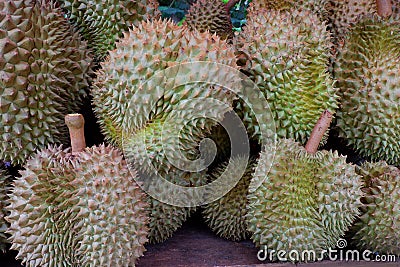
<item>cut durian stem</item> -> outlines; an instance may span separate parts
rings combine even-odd
[[[84,133],[84,122],[85,124],[84,118],[82,114],[69,114],[65,116],[65,122],[69,130],[71,143],[72,153],[74,155],[81,152],[85,149],[86,145]]]
[[[379,16],[384,17],[389,17],[392,13],[392,1],[390,0],[376,0],[377,7],[377,11],[379,15]]]
[[[305,147],[306,151],[311,154],[315,154],[317,152],[318,148],[319,145],[325,133],[328,129],[332,120],[332,113],[331,113],[327,110],[325,110],[317,122],[313,129],[309,139]]]

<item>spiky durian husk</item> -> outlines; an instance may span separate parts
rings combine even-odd
[[[314,250],[317,254],[324,249],[335,246],[337,241],[349,227],[357,216],[362,194],[360,177],[355,173],[355,167],[346,163],[346,158],[330,151],[319,151],[313,155],[308,153],[299,143],[289,139],[283,139],[277,142],[276,147],[272,145],[265,148],[262,152],[249,188],[248,226],[253,240],[257,246],[266,246],[270,249],[290,251],[295,250],[300,253],[306,250]]]
[[[210,228],[220,236],[224,238],[236,241],[242,240],[248,237],[247,225],[246,218],[248,201],[247,200],[248,188],[251,180],[254,164],[254,162],[243,156],[237,156],[218,166],[211,175],[211,182],[217,180],[222,175],[229,178],[229,186],[234,186],[238,173],[243,170],[247,169],[243,175],[233,188],[219,199],[205,206],[202,212],[203,217]],[[221,186],[218,182],[212,188],[212,195],[223,195],[222,190],[226,189],[226,184]],[[224,173],[229,163],[233,169],[229,169],[227,173]]]
[[[160,243],[171,237],[176,230],[181,227],[184,222],[189,218],[192,213],[196,211],[196,207],[182,207],[161,202],[159,199],[165,200],[166,199],[173,199],[177,197],[182,198],[182,194],[186,194],[182,190],[176,189],[171,190],[164,187],[155,181],[154,185],[157,196],[163,196],[160,198],[155,198],[149,195],[147,201],[149,204],[149,214],[150,218],[149,225],[149,235],[148,233],[149,243]],[[162,176],[168,181],[183,187],[196,186],[200,186],[204,184],[206,175],[205,173],[199,173],[195,175],[191,175],[175,169],[174,171]],[[194,197],[189,194],[186,197],[187,198]]]
[[[61,147],[50,147],[35,154],[27,163],[14,183],[10,197],[10,204],[7,208],[10,213],[5,219],[11,224],[7,232],[11,235],[12,248],[19,251],[17,258],[28,266],[133,266],[137,258],[143,254],[146,240],[148,218],[146,210],[147,206],[145,196],[133,179],[135,173],[129,171],[121,153],[113,148],[103,145],[99,147],[88,148],[77,155],[72,155],[69,149],[63,151]]]
[[[348,143],[358,151],[361,155],[369,157],[373,160],[385,160],[390,164],[400,164],[400,117],[399,102],[400,78],[398,74],[400,70],[399,58],[400,54],[400,27],[393,19],[385,20],[375,17],[365,19],[352,28],[351,34],[346,38],[346,42],[338,57],[335,68],[335,74],[340,90],[341,106],[337,114],[337,126],[340,136],[346,139]]]
[[[212,128],[210,133],[206,137],[210,139],[215,145],[216,153],[214,158],[211,157],[213,156],[212,152],[212,148],[210,148],[209,144],[205,143],[203,147],[199,147],[202,154],[207,161],[211,161],[211,159],[216,163],[221,163],[230,157],[231,151],[231,137],[225,128],[221,125],[217,125]]]
[[[185,24],[191,29],[196,29],[202,32],[208,31],[211,33],[215,33],[223,39],[227,39],[229,40],[233,38],[233,31],[230,14],[222,0],[199,0],[192,4],[186,15]]]
[[[6,208],[8,201],[8,197],[7,195],[10,189],[10,186],[12,181],[12,177],[6,173],[6,171],[0,168],[0,251],[5,252],[6,250],[6,244],[10,242],[6,239],[8,239],[8,237],[5,233],[8,227],[8,223],[6,222],[5,217],[7,214]]]
[[[294,1],[288,0],[281,0],[277,1],[269,0],[252,0],[249,5],[248,9],[247,10],[247,14],[248,18],[251,17],[257,16],[262,14],[262,13],[265,9],[270,10],[286,10],[291,8],[295,5]]]
[[[300,1],[284,0],[275,1],[269,0],[252,0],[247,10],[247,18],[252,17],[260,15],[264,12],[268,12],[268,10],[290,10],[291,8],[295,8],[300,10],[307,9],[320,16],[321,20],[327,20],[327,11],[326,7],[328,4],[329,0],[298,0]]]
[[[180,64],[201,61],[210,61],[236,68],[236,61],[233,48],[217,36],[190,30],[186,27],[179,27],[171,21],[140,22],[137,27],[133,27],[117,45],[116,50],[110,52],[110,56],[102,65],[92,90],[94,109],[106,138],[124,149],[125,155],[141,172],[153,175],[156,169],[161,176],[172,182],[181,177],[177,167],[169,160],[196,159],[199,143],[216,121],[222,121],[224,115],[231,107],[233,96],[224,88],[207,84],[189,83],[193,81],[202,81],[204,76],[222,76],[228,81],[236,79],[231,73],[221,73],[210,69],[208,64],[197,64],[195,70]],[[166,218],[156,222],[173,230],[181,224],[175,225],[164,215],[158,213],[158,218]],[[179,223],[187,217],[185,211],[175,215],[181,214],[182,218],[173,218]],[[227,104],[223,107],[206,100],[218,101]],[[168,67],[179,66],[179,70],[186,70],[181,72],[176,69],[170,73]],[[153,241],[162,240],[171,234],[162,233],[160,238]],[[171,208],[160,202],[159,210]],[[189,183],[194,174],[184,178]]]
[[[300,11],[292,9],[288,11],[265,10],[257,16],[248,18],[248,22],[238,40],[240,49],[250,57],[250,66],[245,69],[258,87],[262,91],[270,106],[275,122],[278,136],[284,138],[293,138],[304,144],[307,140],[316,122],[324,110],[328,109],[333,113],[337,106],[336,88],[334,86],[327,67],[329,61],[331,44],[330,36],[326,29],[325,24],[320,22],[317,16],[306,10]],[[259,130],[254,126],[258,123],[254,120],[247,122],[247,126],[255,135],[259,135]],[[241,109],[245,113],[249,113],[245,107],[240,106],[236,109]],[[252,117],[250,114],[244,117]]]
[[[0,97],[1,106],[0,111],[1,120],[0,127],[0,158],[19,164],[24,163],[27,157],[37,149],[45,147],[50,143],[59,143],[65,141],[67,130],[64,124],[64,114],[78,110],[80,102],[85,95],[85,89],[88,85],[88,79],[91,72],[91,65],[92,59],[87,50],[86,46],[65,19],[61,10],[48,1],[13,1],[8,0],[0,2],[0,22],[2,26],[0,30],[0,72],[1,76]]]
[[[214,35],[207,33],[194,32],[185,27],[176,26],[170,21],[166,22],[160,20],[151,22],[143,22],[129,32],[117,45],[117,49],[111,52],[108,60],[102,64],[92,90],[94,108],[105,137],[115,144],[122,146],[122,135],[126,141],[124,149],[135,155],[135,162],[142,166],[141,162],[151,154],[157,167],[163,168],[163,173],[167,173],[171,166],[166,160],[161,150],[173,152],[177,149],[172,147],[178,137],[181,142],[182,148],[188,154],[193,154],[198,143],[215,123],[211,120],[221,121],[229,109],[234,96],[222,87],[197,84],[186,84],[173,88],[174,84],[187,81],[200,81],[202,76],[221,75],[209,70],[207,64],[197,64],[198,69],[188,69],[189,73],[169,73],[167,68],[184,63],[210,60],[214,62],[236,67],[234,49],[225,42]],[[220,100],[226,107],[216,106],[206,100]],[[228,73],[223,75],[227,80],[236,78]],[[176,121],[170,115],[178,109]],[[159,71],[165,71],[165,75],[154,76]],[[179,132],[175,129],[178,124],[182,126]],[[139,146],[142,141],[147,146]],[[147,90],[140,90],[144,85]],[[204,104],[197,102],[204,99]],[[145,103],[143,99],[150,99]],[[165,133],[160,136],[161,130]]]
[[[364,16],[370,15],[377,14],[377,9],[376,0],[339,0],[341,1],[333,0],[329,0],[329,4],[327,6],[329,17],[330,27],[333,33],[335,43],[343,42],[343,39],[349,31],[350,28],[355,24]]]
[[[361,200],[363,204],[361,208],[362,215],[353,228],[355,232],[353,239],[359,248],[371,250],[381,253],[395,254],[400,255],[400,242],[399,238],[400,234],[400,170],[396,167],[388,165],[385,161],[374,163],[365,163],[356,170],[363,178],[364,182],[364,186],[363,190],[365,195]]]
[[[106,56],[108,51],[113,50],[117,39],[121,37],[123,32],[128,31],[128,29],[142,21],[159,18],[162,15],[158,9],[158,1],[154,0],[127,0],[123,1],[107,0],[91,0],[87,1],[79,0],[58,0],[66,12],[68,19],[78,28],[84,39],[88,41],[88,45],[94,52],[98,60],[102,60]]]

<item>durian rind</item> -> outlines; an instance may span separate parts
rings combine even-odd
[[[250,57],[250,65],[244,69],[262,92],[267,100],[274,118],[278,137],[285,138],[292,138],[304,144],[307,140],[316,122],[324,110],[328,110],[334,113],[337,106],[337,100],[336,89],[328,71],[328,64],[330,56],[330,50],[332,45],[330,35],[326,29],[325,23],[321,23],[316,15],[307,10],[300,10],[292,9],[283,11],[271,10],[253,17],[249,17],[246,25],[238,38],[238,48]],[[250,132],[257,136],[258,134],[257,123],[254,119],[246,122]],[[245,113],[245,117],[251,117],[245,107],[240,106],[241,111]]]
[[[153,188],[153,195],[148,195],[147,198],[150,221],[149,222],[149,243],[159,243],[164,241],[171,237],[175,231],[179,229],[185,221],[189,218],[192,213],[196,211],[197,207],[194,205],[190,207],[183,207],[166,203],[166,201],[175,200],[178,198],[190,201],[191,197],[195,199],[201,197],[200,195],[183,190],[179,188],[174,188],[166,187],[156,180],[151,185]],[[200,186],[206,184],[206,174],[203,172],[199,172],[195,174],[187,173],[186,172],[174,169],[167,174],[162,175],[163,178],[172,183],[179,186],[184,187]]]
[[[121,37],[123,32],[128,31],[128,29],[142,21],[161,18],[161,14],[158,8],[158,1],[154,0],[127,0],[123,1],[107,0],[92,0],[88,1],[76,0],[58,0],[65,11],[66,9],[66,15],[70,21],[80,32],[84,39],[88,41],[88,45],[94,52],[98,60],[102,60],[107,56],[107,52],[114,49],[116,41]]]
[[[0,168],[0,251],[4,253],[6,252],[6,246],[9,242],[8,237],[5,233],[8,228],[8,224],[5,219],[5,217],[7,214],[6,206],[8,205],[8,197],[7,195],[11,187],[12,180],[12,176],[7,173],[6,170],[4,170]]]
[[[199,84],[186,83],[186,81],[201,81],[204,76],[217,76],[222,74],[209,69],[209,65],[195,63],[199,61],[210,61],[236,68],[234,49],[218,37],[207,32],[203,33],[191,31],[186,27],[179,27],[171,21],[159,21],[143,22],[129,32],[117,45],[117,49],[111,52],[107,61],[103,63],[92,90],[94,109],[102,130],[108,140],[117,145],[124,148],[124,152],[136,157],[135,163],[142,165],[142,161],[148,159],[150,154],[155,156],[154,162],[157,168],[163,168],[162,172],[167,174],[171,166],[165,159],[165,155],[160,150],[176,153],[175,139],[179,138],[180,144],[187,157],[193,157],[199,142],[215,123],[207,118],[222,122],[225,112],[230,110],[234,96],[222,87]],[[182,72],[178,71],[185,68],[181,63],[194,63],[197,68]],[[227,80],[236,74],[224,74]],[[216,104],[215,100],[225,103],[224,107]]]
[[[190,6],[185,18],[185,24],[191,29],[196,29],[201,32],[209,31],[210,33],[215,34],[219,36],[223,39],[227,39],[229,40],[233,38],[233,31],[230,14],[226,9],[226,5],[223,1],[219,0],[198,0]]]
[[[29,156],[37,149],[45,148],[48,144],[66,142],[67,130],[64,124],[64,114],[78,111],[81,102],[86,95],[85,89],[87,88],[92,65],[92,58],[85,44],[65,19],[61,10],[51,2],[45,1],[0,1],[0,22],[2,26],[0,30],[0,72],[1,76],[0,97],[1,106],[0,111],[1,120],[0,133],[0,158],[11,162],[15,165],[24,163]]]
[[[10,204],[7,208],[10,213],[5,219],[11,224],[7,232],[11,235],[12,249],[18,250],[17,259],[21,259],[26,266],[134,266],[136,259],[143,254],[148,231],[147,226],[148,220],[145,196],[134,180],[133,175],[137,175],[129,171],[121,153],[112,147],[102,145],[98,147],[88,148],[77,155],[72,155],[69,149],[64,150],[60,147],[50,147],[39,152],[29,159],[24,170],[20,171],[21,177],[16,178],[10,196]]]
[[[248,222],[249,230],[252,234],[251,238],[258,247],[266,246],[270,249],[290,251],[295,250],[300,253],[312,249],[318,257],[324,249],[333,248],[338,240],[350,226],[357,215],[362,194],[360,177],[355,173],[355,167],[346,163],[346,158],[331,151],[319,151],[313,155],[309,154],[300,144],[290,139],[282,139],[276,145],[276,151],[267,145],[261,153],[249,190]],[[269,170],[271,159],[273,163]]]
[[[244,169],[246,169],[245,173],[231,190],[217,200],[204,206],[202,211],[202,215],[208,225],[218,236],[235,241],[245,240],[249,235],[247,228],[247,223],[246,218],[248,201],[247,200],[248,188],[252,177],[252,173],[254,165],[254,160],[250,161],[246,156],[235,156],[228,161],[221,164],[214,170],[210,176],[210,182],[214,181],[222,175],[230,177],[230,185],[234,185],[235,177],[239,173]],[[216,184],[211,190],[211,196],[221,195],[221,190],[226,189],[226,185]],[[224,172],[229,164],[232,168],[231,172],[225,174]]]
[[[339,54],[335,66],[335,77],[337,81],[337,85],[340,89],[339,94],[341,98],[341,106],[337,113],[337,127],[339,136],[347,140],[348,144],[354,148],[363,156],[369,157],[372,161],[383,160],[395,165],[400,164],[400,112],[399,107],[400,93],[400,66],[399,62],[400,52],[400,28],[393,18],[386,20],[375,17],[371,17],[363,20],[353,27],[351,33],[346,39],[345,45]]]
[[[353,239],[358,248],[372,250],[380,253],[395,254],[400,256],[400,239],[399,241],[400,232],[400,170],[396,167],[389,165],[383,161],[373,163],[364,163],[361,167],[357,168],[357,172],[362,176],[364,182],[364,186],[363,190],[365,195],[362,199],[361,215],[360,219],[356,222],[353,229],[355,233]]]

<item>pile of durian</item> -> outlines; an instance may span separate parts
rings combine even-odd
[[[0,6],[0,248],[5,254],[9,249],[18,251],[16,258],[26,266],[139,266],[146,244],[164,242],[196,211],[200,211],[205,223],[220,237],[236,241],[250,238],[257,247],[289,251],[334,249],[341,238],[349,237],[355,247],[381,253],[400,254],[400,0],[316,0],[286,1],[252,0],[247,11],[246,24],[239,33],[232,30],[230,11],[239,1],[199,0],[193,2],[182,26],[160,15],[157,0],[1,0]],[[168,183],[190,188],[200,187],[224,177],[233,177],[243,169],[243,174],[231,190],[219,198],[203,205],[177,205],[162,200],[174,195],[163,183],[152,184],[157,196],[148,193],[143,184],[152,177],[154,169]],[[260,115],[226,87],[233,83],[245,86],[245,82],[228,72],[223,74],[227,84],[199,84],[188,82],[216,75],[208,65],[196,62],[212,62],[239,72],[255,85],[266,102]],[[219,123],[231,112],[239,115],[249,139],[251,157],[233,154],[230,136]],[[200,142],[206,138],[213,140],[217,155],[212,163],[199,171],[187,171],[171,160],[170,153],[195,162],[205,154]],[[332,145],[337,140],[363,159],[360,164],[351,163],[339,145]],[[269,111],[273,120],[274,138],[266,140],[262,132],[272,122],[264,119]],[[85,140],[101,132],[105,142],[87,148]],[[100,130],[85,127],[81,111],[95,119]]]

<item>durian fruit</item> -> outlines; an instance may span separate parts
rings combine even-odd
[[[231,20],[230,12],[231,4],[229,6],[220,0],[198,0],[190,6],[185,18],[185,24],[191,29],[196,29],[201,32],[208,31],[219,36],[223,39],[227,39],[231,40],[233,37],[233,28]]]
[[[340,89],[341,106],[337,114],[337,128],[340,136],[347,140],[348,144],[354,148],[363,156],[369,157],[373,160],[386,160],[389,164],[400,165],[400,111],[399,107],[400,93],[400,78],[398,74],[400,70],[400,27],[395,18],[383,19],[376,16],[364,19],[354,26],[338,56],[335,67],[335,76],[338,82],[337,84]]]
[[[295,6],[295,2],[290,0],[281,0],[277,1],[269,0],[252,0],[249,4],[247,11],[248,18],[251,17],[258,16],[259,14],[261,15],[264,9],[273,10],[285,10],[290,9]]]
[[[313,149],[303,147],[292,139],[281,139],[274,145],[265,146],[260,155],[249,190],[248,223],[248,229],[252,234],[251,238],[258,247],[266,247],[270,250],[282,250],[287,252],[286,257],[291,250],[295,250],[301,255],[307,250],[313,250],[318,258],[324,249],[334,248],[338,240],[343,236],[357,216],[362,194],[360,177],[355,173],[355,166],[346,163],[346,157],[338,155],[337,151],[317,151],[318,143],[323,134],[323,130]],[[317,258],[301,258],[294,255],[287,260],[294,261],[300,261],[317,260]],[[321,126],[317,123],[316,130]],[[311,137],[310,141],[315,138]]]
[[[7,214],[6,207],[8,202],[8,198],[7,194],[10,188],[11,183],[12,181],[12,177],[5,172],[7,171],[0,168],[0,249],[4,254],[6,251],[6,244],[10,242],[7,241],[8,237],[5,233],[8,227],[8,225],[5,219],[5,217]]]
[[[389,165],[383,161],[375,163],[365,163],[356,170],[362,177],[364,182],[364,186],[363,190],[365,195],[361,200],[363,204],[361,208],[362,215],[353,228],[355,234],[353,238],[355,242],[360,249],[368,249],[376,252],[390,254],[395,254],[400,256],[400,239],[399,241],[400,232],[400,170],[396,167]]]
[[[23,164],[27,158],[37,149],[46,147],[50,143],[67,142],[67,129],[63,123],[63,114],[77,110],[88,86],[88,80],[91,73],[92,58],[87,49],[85,44],[65,19],[61,10],[50,1],[16,1],[6,0],[0,2],[0,72],[0,110],[1,114],[0,131],[0,158],[15,164]]]
[[[191,175],[170,160],[196,159],[199,154],[198,147],[200,142],[217,122],[223,119],[225,113],[231,109],[234,96],[226,89],[220,86],[198,83],[205,77],[222,77],[229,82],[235,79],[235,74],[210,67],[215,64],[237,68],[234,48],[218,37],[207,32],[192,31],[185,27],[176,26],[172,21],[144,21],[132,28],[117,44],[117,48],[111,52],[109,57],[102,65],[92,89],[94,109],[100,125],[107,139],[117,146],[123,149],[128,161],[143,174],[144,182],[148,181],[147,176],[159,175],[172,183],[176,182],[195,186],[196,182],[203,183],[207,176],[203,175],[203,181],[198,181],[196,171]],[[163,194],[163,189],[155,195],[160,202],[155,204],[153,218],[160,218],[156,224],[168,227],[173,232],[187,216],[188,210],[176,212],[174,220],[170,220],[168,216],[158,213],[164,209],[171,210],[170,203],[161,200],[169,197],[169,193]],[[157,242],[172,234],[168,231],[151,231],[151,241]]]
[[[355,24],[364,16],[377,14],[377,9],[376,0],[342,0],[338,1],[330,0],[328,7],[330,26],[334,36],[335,43],[343,42],[343,39],[349,31],[350,28]]]
[[[151,244],[160,243],[166,240],[173,235],[174,232],[181,227],[184,222],[190,217],[192,213],[196,211],[196,207],[182,207],[161,202],[166,195],[173,199],[176,196],[181,197],[182,191],[178,189],[179,190],[172,191],[162,185],[164,184],[154,183],[154,190],[158,196],[164,196],[161,198],[155,198],[149,195],[147,197],[149,215],[150,219],[148,224],[149,228],[148,241]],[[197,175],[189,175],[177,170],[163,176],[163,178],[177,185],[186,187],[195,186],[200,186],[204,184],[205,173],[200,173]],[[190,198],[190,194],[185,197]]]
[[[298,0],[300,1],[284,0],[275,1],[269,0],[252,0],[247,10],[247,18],[256,16],[260,15],[267,10],[289,10],[295,8],[301,10],[307,9],[312,12],[319,15],[322,20],[327,19],[327,5],[329,4],[329,0]]]
[[[280,11],[263,9],[258,16],[249,17],[246,25],[238,38],[238,46],[241,51],[248,55],[250,63],[244,69],[262,92],[267,100],[274,117],[278,137],[285,138],[293,138],[303,144],[307,141],[313,127],[322,112],[327,109],[333,112],[337,107],[336,89],[328,71],[328,65],[330,56],[331,40],[325,24],[320,22],[317,16],[307,10],[299,10],[293,9]],[[247,126],[253,135],[259,135],[255,119],[247,121]],[[235,109],[244,113],[244,117],[251,117],[245,106],[239,106]]]
[[[123,36],[121,35],[134,25],[137,25],[140,21],[160,18],[161,14],[158,8],[158,0],[127,0],[123,1],[107,0],[58,0],[62,8],[66,10],[66,14],[71,23],[78,29],[84,39],[88,41],[88,45],[94,52],[97,60],[103,60],[109,50],[113,50],[117,39]]]
[[[204,149],[202,154],[206,158],[216,163],[221,163],[225,161],[230,157],[231,153],[231,139],[226,129],[221,125],[215,125],[211,130],[210,134],[205,137],[208,138],[215,144],[216,152],[213,156],[213,149],[208,145],[212,145],[212,143],[207,144],[206,142],[204,145]],[[215,159],[210,157],[215,156]],[[200,145],[200,152],[202,148]]]
[[[234,156],[229,161],[221,164],[212,172],[210,181],[216,181],[221,175],[233,177],[229,180],[234,187],[227,193],[217,200],[204,206],[202,211],[202,215],[209,227],[220,236],[224,238],[236,241],[244,240],[248,237],[247,224],[246,218],[248,201],[247,200],[248,189],[251,179],[254,165],[254,161],[244,156]],[[233,181],[238,180],[234,177],[243,169],[247,169],[235,186]],[[217,183],[212,189],[211,194],[218,194],[222,190]],[[233,167],[227,170],[227,166],[231,166]]]
[[[121,154],[117,149],[105,145],[84,149],[83,118],[80,114],[67,115],[66,120],[71,132],[72,150],[50,145],[47,149],[40,150],[29,159],[18,177],[15,181],[10,196],[10,204],[7,208],[10,213],[5,219],[11,224],[7,232],[11,235],[12,249],[18,250],[17,259],[21,259],[26,266],[134,266],[137,258],[143,254],[148,231],[147,227],[148,219],[145,195],[134,180],[135,173],[133,169],[129,170]]]
[[[151,155],[155,164],[160,168],[162,173],[168,173],[173,166],[165,160],[164,150],[174,153],[178,139],[182,148],[187,154],[194,153],[193,158],[197,155],[194,151],[205,134],[209,132],[210,128],[223,119],[226,112],[230,110],[234,96],[226,89],[220,86],[211,86],[207,84],[191,83],[185,83],[189,81],[198,81],[204,77],[221,76],[228,81],[235,79],[235,73],[219,73],[215,68],[209,69],[212,64],[221,64],[236,68],[236,61],[233,47],[213,34],[191,31],[186,27],[175,26],[171,21],[143,22],[129,32],[117,45],[117,49],[111,52],[108,60],[102,64],[92,90],[94,109],[102,130],[108,140],[120,147],[125,146],[126,152],[135,156],[135,162],[140,168],[144,166],[143,162]],[[198,61],[210,61],[215,62],[210,64],[206,62],[198,63]],[[218,105],[215,100],[227,105]]]

